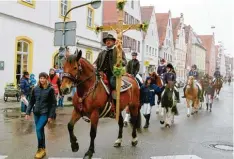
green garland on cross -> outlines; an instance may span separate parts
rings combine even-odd
[[[126,5],[127,0],[118,0],[117,3],[117,9],[122,11],[124,9],[125,3]]]

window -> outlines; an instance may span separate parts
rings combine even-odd
[[[131,3],[131,8],[134,9],[134,0],[132,0]]]
[[[147,44],[146,47],[146,54],[147,52],[147,55],[149,50],[147,49],[149,49]]]
[[[60,0],[60,18],[62,18],[63,19],[65,15],[70,8],[71,5],[70,2],[71,4],[70,0]],[[68,21],[70,18],[70,12],[67,16]]]
[[[127,24],[128,24],[128,14],[129,13],[125,12],[124,19],[124,23]]]
[[[90,63],[94,62],[92,61],[93,59],[93,54],[91,49],[87,49],[86,52],[86,57],[85,57]]]
[[[31,8],[35,8],[35,0],[18,0],[18,4],[19,3],[26,6]]]
[[[21,36],[16,38],[15,58],[14,77],[14,83],[16,84],[20,83],[20,79],[22,76],[24,71],[28,71],[30,73],[32,72],[32,68],[33,50],[33,41],[27,37],[23,36]]]
[[[151,47],[149,47],[149,55],[151,55]]]
[[[140,41],[138,41],[138,52],[140,52]]]
[[[154,48],[152,48],[152,56],[154,56]]]
[[[88,7],[87,18],[87,26],[88,28],[92,28],[93,27],[94,13],[94,9],[90,7]]]

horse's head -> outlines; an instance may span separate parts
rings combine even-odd
[[[82,57],[82,51],[80,50],[81,51],[76,50],[74,54],[66,54],[63,66],[64,73],[63,74],[62,83],[60,88],[63,94],[69,94],[74,83],[75,84],[82,84],[87,80],[88,80],[92,77],[90,74],[94,75],[94,69],[92,65],[86,60],[83,58]]]
[[[161,79],[160,76],[157,75],[156,72],[153,72],[149,74],[151,78],[153,84],[157,84],[156,85],[161,87],[162,85]]]
[[[194,77],[193,76],[189,76],[188,79],[188,83],[187,84],[191,86],[194,84]]]

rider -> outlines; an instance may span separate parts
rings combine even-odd
[[[214,77],[213,82],[215,82],[215,80],[221,77],[221,75],[218,67],[217,67],[215,72],[214,73]]]
[[[172,82],[176,83],[176,75],[174,70],[174,66],[173,68],[172,64],[168,63],[170,64],[167,64],[166,69],[167,71],[164,75],[164,83],[166,83],[167,85],[168,81],[174,81]],[[176,97],[176,101],[179,103],[180,103],[179,92],[177,88],[176,87],[175,85],[174,87],[174,92]]]
[[[168,72],[167,71],[166,66],[166,61],[163,59],[161,59],[160,62],[160,64],[157,69],[157,74],[162,77],[164,73]]]
[[[197,66],[195,64],[191,67],[193,68],[191,69],[188,76],[193,76],[195,78],[195,82],[198,87],[199,87],[198,91],[198,95],[201,99],[202,98],[201,95],[201,90],[202,90],[201,86],[198,82],[197,80],[198,80],[199,75],[197,70]],[[184,96],[181,98],[185,98],[185,94],[186,86],[187,86],[186,84],[183,90],[184,92]]]
[[[133,77],[137,77],[136,76],[138,73],[140,68],[140,64],[137,58],[137,54],[138,53],[134,52],[132,54],[132,60],[129,61],[127,65],[127,66],[126,70],[127,68],[127,73],[131,74]],[[135,79],[138,81],[138,82],[141,87],[142,84],[138,78]]]
[[[115,44],[116,40],[113,35],[109,34],[104,38],[103,37],[103,42],[106,46],[106,48],[102,51],[99,54],[95,62],[94,63],[94,67],[96,67],[98,71],[101,71],[105,73],[107,77],[109,82],[110,82],[111,88],[110,95],[113,89],[114,91],[115,89],[116,82],[115,78],[116,79],[113,73],[113,68],[116,63],[117,57],[117,49]],[[122,65],[125,66],[126,66],[127,62],[126,57],[124,52],[122,52]],[[113,113],[115,109],[113,105],[112,106],[112,111]],[[111,95],[110,96],[111,98]]]

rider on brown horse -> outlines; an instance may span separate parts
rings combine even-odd
[[[99,72],[101,71],[105,73],[111,86],[110,87],[111,91],[109,92],[112,92],[112,90],[115,90],[116,84],[116,79],[113,73],[113,68],[116,62],[117,57],[117,50],[115,44],[116,40],[113,35],[109,34],[108,33],[107,37],[103,38],[103,42],[106,46],[105,50],[99,53],[97,60],[94,63],[94,64]],[[126,66],[127,62],[126,57],[124,52],[122,52],[122,65],[125,66]],[[112,110],[113,112],[115,109],[113,105]],[[111,95],[110,96],[111,98]]]
[[[168,81],[174,81],[172,82],[176,83],[176,75],[174,70],[174,66],[173,68],[172,64],[168,63],[166,67],[167,71],[164,75],[164,83],[168,84]],[[179,104],[180,102],[179,94],[178,90],[174,84],[174,91],[176,98],[176,100]]]
[[[214,73],[214,77],[213,82],[215,82],[215,80],[221,78],[221,74],[218,67],[217,67],[215,72]]]
[[[196,85],[197,85],[199,89],[198,90],[198,95],[201,101],[203,98],[201,97],[201,93],[202,89],[201,86],[198,82],[197,79],[198,81],[199,75],[197,70],[197,66],[195,64],[191,67],[193,68],[191,69],[188,76],[193,76],[195,79]],[[186,86],[187,86],[186,84],[183,90],[184,90],[184,96],[181,98],[185,98],[185,94]]]
[[[166,67],[165,61],[166,60],[162,59],[160,60],[160,64],[157,69],[157,74],[162,77],[163,75],[163,74],[167,72]]]

